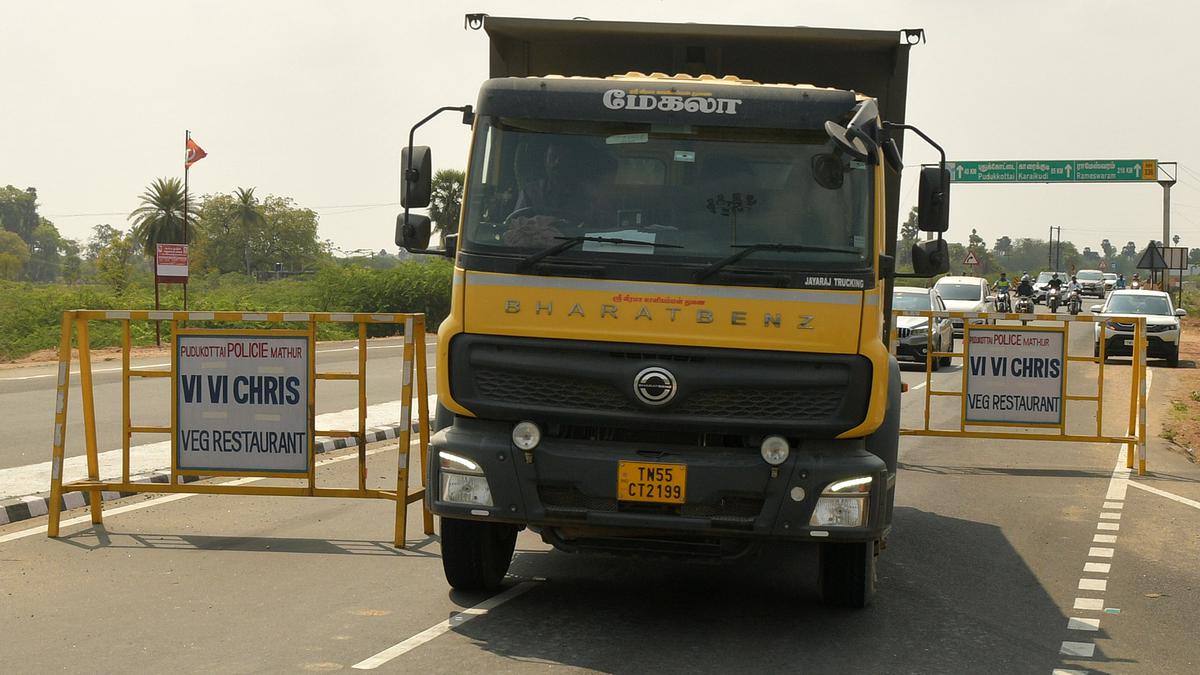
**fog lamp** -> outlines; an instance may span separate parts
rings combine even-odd
[[[461,474],[442,471],[441,476],[441,484],[440,497],[442,501],[454,503],[485,506],[493,506],[489,483],[485,476]]]
[[[536,423],[529,421],[521,421],[513,427],[512,434],[512,442],[519,449],[527,452],[532,450],[540,443],[541,435],[541,431]]]
[[[790,453],[790,449],[787,441],[784,437],[775,435],[765,437],[760,448],[762,458],[769,464],[776,467],[786,461]]]

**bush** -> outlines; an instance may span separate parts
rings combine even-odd
[[[238,274],[216,274],[193,278],[188,287],[188,310],[205,311],[424,312],[427,317],[427,330],[432,330],[449,314],[452,265],[444,260],[406,262],[389,270],[330,266],[320,271],[312,278],[257,282]],[[119,293],[106,286],[23,283],[0,281],[0,359],[13,360],[38,350],[56,348],[60,336],[62,312],[75,309],[153,309],[153,287],[149,276],[142,275]],[[120,324],[116,322],[95,322],[90,325],[92,347],[120,346]],[[318,340],[343,339],[357,336],[353,324],[318,324]],[[182,309],[182,286],[161,285],[160,302],[163,309]],[[154,344],[153,322],[132,322],[131,338],[136,345]],[[402,332],[402,326],[371,325],[369,336],[390,335]],[[205,324],[209,327],[261,327],[257,324]]]

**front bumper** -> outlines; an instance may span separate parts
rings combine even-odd
[[[1147,356],[1154,358],[1167,358],[1177,354],[1179,331],[1168,331],[1161,333],[1147,333]],[[1132,355],[1132,346],[1124,344],[1127,340],[1132,341],[1134,337],[1133,332],[1122,332],[1109,329],[1106,337],[1105,352],[1106,356],[1127,356]]]
[[[1106,289],[1103,283],[1090,284],[1085,282],[1081,282],[1081,294],[1085,296],[1094,296],[1100,298],[1104,298]]]
[[[824,541],[875,541],[883,538],[890,523],[894,481],[882,460],[865,449],[865,440],[806,440],[793,449],[774,477],[756,448],[687,447],[658,444],[571,440],[544,436],[528,463],[525,453],[511,445],[511,424],[460,417],[431,438],[428,470],[429,508],[439,516],[513,523],[551,531],[555,540],[585,540],[591,537],[631,540],[654,537]],[[687,465],[686,503],[682,505],[646,504],[616,500],[618,460]],[[823,488],[836,481],[856,476],[872,476],[864,527],[812,527],[808,523]],[[441,470],[437,453],[443,450],[471,459],[481,467],[489,482],[493,506],[468,505],[443,501],[439,492]],[[803,488],[802,500],[793,499],[794,487]]]
[[[924,363],[927,358],[929,345],[926,335],[922,334],[921,335],[900,339],[897,344],[896,355],[898,359],[910,360]],[[936,349],[936,342],[933,347]]]

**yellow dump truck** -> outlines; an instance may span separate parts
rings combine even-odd
[[[439,329],[436,433],[431,440],[428,505],[439,518],[446,579],[457,589],[495,588],[506,574],[519,530],[528,527],[560,550],[737,559],[771,543],[819,544],[822,595],[829,604],[866,606],[874,593],[876,560],[891,530],[901,393],[898,367],[885,342],[893,280],[901,141],[904,117],[908,54],[922,32],[520,19],[473,15],[467,21],[491,38],[491,78],[482,83],[476,105],[439,108],[460,113],[473,132],[460,223],[430,250],[430,218],[409,211],[430,203],[430,148],[412,145],[419,121],[401,155],[403,213],[397,219],[396,242],[411,251],[454,258],[452,313]],[[943,163],[922,169],[919,204],[922,229],[939,235],[913,248],[915,275],[944,272],[949,180]]]

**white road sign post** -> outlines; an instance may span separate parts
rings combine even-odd
[[[307,476],[312,443],[310,406],[312,345],[306,331],[265,331],[260,334],[244,331],[180,331],[175,351],[174,390],[176,417],[173,452],[176,472],[209,475],[232,475]]]
[[[1062,426],[1066,387],[1065,330],[1061,327],[996,326],[984,328],[969,328],[966,341],[965,424],[1019,426]]]

